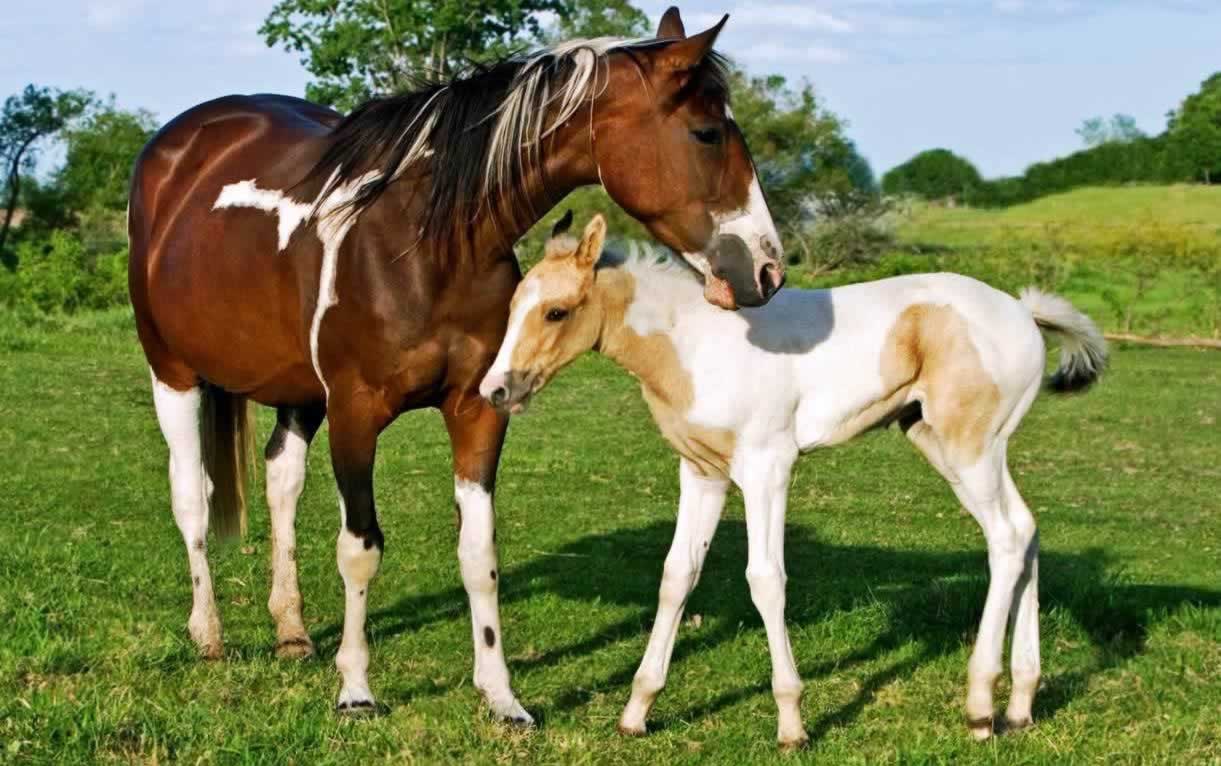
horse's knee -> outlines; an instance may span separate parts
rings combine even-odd
[[[751,594],[751,598],[757,609],[762,612],[778,605],[783,606],[785,594],[785,577],[781,570],[773,564],[765,567],[753,570],[748,568],[746,575]]]

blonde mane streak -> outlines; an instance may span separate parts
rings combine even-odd
[[[496,122],[489,144],[486,160],[485,193],[493,198],[513,183],[515,168],[521,176],[538,167],[542,141],[566,122],[585,104],[600,96],[607,85],[608,55],[615,50],[645,41],[624,38],[606,37],[566,41],[530,54],[526,58],[496,116]],[[561,66],[572,68],[560,83],[553,76]],[[546,123],[547,113],[554,106],[556,111],[550,125]]]

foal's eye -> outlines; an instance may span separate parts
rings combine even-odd
[[[569,314],[569,310],[560,308],[552,308],[545,314],[545,319],[550,322],[558,322],[567,318]]]
[[[703,129],[696,129],[691,131],[691,135],[699,142],[708,145],[717,145],[721,143],[723,139],[722,131],[718,128],[705,128]]]

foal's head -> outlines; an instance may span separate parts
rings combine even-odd
[[[782,247],[744,139],[728,106],[727,63],[711,49],[728,16],[710,29],[687,38],[677,8],[670,8],[663,17],[655,40],[629,45],[612,53],[606,88],[594,107],[591,127],[594,159],[600,180],[612,198],[666,245],[680,254],[705,277],[705,298],[723,308],[762,305],[785,281]]]
[[[557,226],[547,244],[545,258],[532,268],[518,286],[512,300],[508,331],[495,360],[480,385],[480,393],[494,405],[512,412],[520,412],[532,394],[543,387],[556,373],[582,353],[591,349],[598,343],[603,317],[601,306],[594,300],[596,267],[605,243],[607,227],[603,217],[597,214],[589,223],[579,241],[566,233],[572,215],[571,210]]]

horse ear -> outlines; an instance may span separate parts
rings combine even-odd
[[[656,37],[660,39],[671,38],[675,38],[682,39],[686,37],[685,30],[680,14],[679,9],[675,6],[671,6],[665,12],[661,18],[657,32]]]
[[[554,224],[551,234],[552,238],[565,234],[570,228],[573,221],[573,212],[569,208],[564,215]]]
[[[667,45],[660,54],[660,64],[663,69],[678,72],[685,72],[697,67],[713,48],[717,38],[728,19],[729,15],[725,14],[719,22],[709,29],[696,35],[678,40]]]
[[[590,221],[585,228],[582,238],[575,255],[578,266],[584,268],[593,268],[601,256],[605,242],[607,231],[607,225],[604,217],[600,214],[596,214]]]

